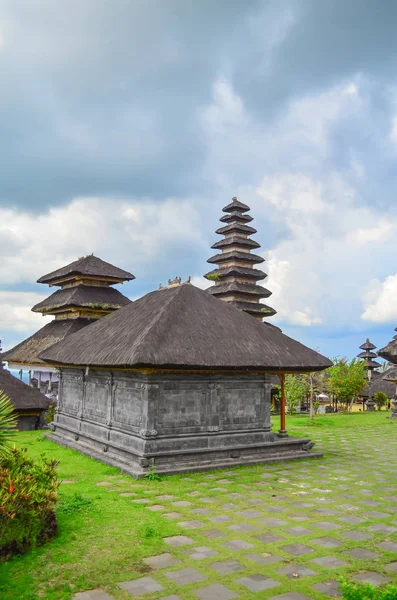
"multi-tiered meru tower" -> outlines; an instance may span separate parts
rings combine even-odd
[[[208,292],[222,300],[231,303],[236,307],[261,320],[265,317],[270,317],[277,313],[274,309],[260,302],[261,298],[268,298],[272,292],[256,283],[266,278],[267,274],[254,266],[265,261],[261,256],[251,253],[251,250],[260,248],[260,244],[248,236],[256,233],[256,229],[247,224],[254,219],[247,213],[251,208],[233,197],[232,202],[223,208],[225,215],[221,217],[220,222],[227,224],[216,230],[217,234],[225,236],[211,247],[221,251],[221,253],[209,258],[207,262],[213,264],[217,264],[218,268],[211,271],[204,276],[209,280],[214,281],[215,285],[209,288]]]

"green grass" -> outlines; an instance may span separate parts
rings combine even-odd
[[[74,482],[61,485],[58,513],[59,535],[49,544],[0,566],[0,600],[70,600],[75,592],[95,588],[103,588],[119,600],[132,597],[116,586],[119,582],[143,576],[149,570],[142,558],[170,551],[182,563],[166,570],[192,567],[204,574],[209,581],[180,587],[169,581],[160,570],[149,574],[165,587],[164,591],[144,596],[146,600],[156,599],[174,593],[186,600],[197,600],[193,589],[211,583],[222,583],[239,594],[241,600],[264,598],[294,590],[317,600],[326,598],[312,589],[314,584],[342,575],[347,578],[361,570],[376,570],[386,576],[385,565],[395,559],[390,553],[378,551],[377,544],[385,539],[397,541],[396,534],[386,535],[376,534],[366,541],[352,542],[340,537],[341,532],[357,528],[361,531],[376,523],[391,525],[395,503],[387,498],[397,494],[395,477],[396,457],[396,423],[387,419],[385,412],[316,416],[313,425],[307,416],[292,416],[286,419],[290,434],[311,437],[324,452],[324,459],[253,466],[151,480],[134,480],[118,471],[44,439],[39,432],[18,433],[17,444],[28,447],[32,456],[44,455],[60,461],[59,478]],[[349,512],[344,505],[351,505],[357,509],[349,513],[365,518],[366,511],[386,511],[391,517],[380,520],[368,518],[358,527],[342,522],[339,530],[327,532],[316,528],[316,522],[332,521]],[[182,533],[194,539],[194,547],[207,546],[219,553],[218,557],[195,561],[187,555],[188,547],[168,548],[161,538]],[[240,577],[263,572],[281,583],[279,587],[254,594],[235,581]],[[263,512],[263,518],[276,517],[287,521],[288,525],[269,529],[256,520],[248,520],[237,513],[246,509],[256,509]],[[211,562],[236,559],[247,569],[243,572],[219,576],[210,567]],[[316,574],[293,581],[277,572],[280,568],[291,563],[307,566]],[[347,562],[349,566],[331,571],[309,562],[314,558],[333,555]],[[381,554],[380,559],[363,561],[347,557],[346,551],[356,547],[371,549]],[[265,553],[279,555],[286,563],[273,563],[262,567],[247,557],[251,553]],[[282,549],[284,545],[302,543],[314,548],[312,553],[295,558]],[[311,544],[311,539],[329,536],[341,540],[340,548],[326,549]],[[224,542],[240,538],[252,544],[252,550],[233,551],[225,548]],[[285,536],[282,540],[264,545],[252,536],[269,531]],[[311,528],[314,533],[298,538],[286,534],[286,528],[298,525]],[[147,498],[165,507],[153,513],[141,504],[134,504],[133,498]],[[248,523],[257,524],[257,530],[245,533],[232,532],[228,525]],[[202,521],[203,529],[184,530],[176,523],[193,519]],[[225,537],[211,539],[204,536],[205,531],[215,528],[223,532]],[[230,522],[211,523],[210,516],[228,514]],[[320,515],[316,510],[323,507],[334,509],[336,517]],[[187,507],[174,507],[171,501],[188,500],[192,504]],[[174,510],[182,516],[174,520],[162,516]],[[311,508],[294,508],[296,501],[311,503]],[[192,509],[211,509],[211,514],[192,514]],[[173,500],[155,500],[156,495],[174,495]],[[380,503],[375,509],[367,506],[369,499]],[[273,429],[278,430],[279,418],[273,417]],[[119,496],[124,492],[134,492],[134,497]],[[307,518],[301,522],[293,520],[299,515]],[[275,505],[281,512],[276,514],[270,511]],[[362,494],[362,490],[371,490],[371,496]],[[110,486],[95,485],[106,480]]]

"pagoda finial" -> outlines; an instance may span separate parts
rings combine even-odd
[[[276,313],[275,309],[260,303],[260,299],[269,297],[272,293],[265,288],[257,285],[257,281],[267,278],[266,272],[253,268],[255,264],[263,262],[264,258],[250,253],[252,249],[260,248],[260,245],[248,236],[256,233],[256,229],[247,224],[254,219],[247,212],[251,210],[249,206],[241,202],[234,196],[231,203],[222,209],[225,214],[220,220],[225,225],[216,230],[217,234],[225,236],[218,242],[211,247],[222,252],[212,257],[206,262],[218,264],[218,268],[204,275],[208,280],[216,282],[214,286],[208,289],[209,293],[225,301],[229,302],[238,308],[261,320],[265,317],[270,317]]]

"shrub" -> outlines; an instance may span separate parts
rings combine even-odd
[[[55,515],[55,507],[57,500],[57,490],[59,485],[56,470],[57,462],[44,459],[38,461],[34,461],[28,457],[26,449],[13,448],[0,457],[0,561],[8,558],[15,554],[25,552],[33,546],[44,543],[53,537],[57,531],[57,525]]]
[[[0,389],[0,452],[3,451],[7,444],[12,438],[15,434],[17,429],[17,418],[14,412],[14,408],[7,396]]]
[[[54,421],[55,413],[55,406],[54,404],[50,404],[44,418],[46,423],[48,424],[53,422]]]
[[[344,581],[341,588],[344,600],[397,600],[397,587],[393,585],[380,590],[368,584],[365,585],[361,584],[352,584]]]
[[[388,403],[388,399],[387,395],[383,392],[380,391],[375,393],[374,397],[374,401],[377,406],[378,410],[379,410]]]

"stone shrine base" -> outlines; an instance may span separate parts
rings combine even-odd
[[[322,452],[310,451],[312,444],[309,439],[292,437],[280,438],[274,434],[266,434],[270,441],[254,444],[238,445],[243,441],[236,439],[236,445],[215,448],[216,442],[214,438],[223,436],[211,436],[208,440],[200,439],[201,444],[207,442],[209,447],[198,450],[182,450],[183,438],[180,439],[180,449],[166,452],[150,453],[141,456],[109,446],[93,445],[92,439],[84,439],[84,436],[72,436],[56,427],[56,431],[46,436],[49,439],[69,448],[74,449],[89,457],[118,468],[123,472],[135,478],[143,478],[151,469],[160,475],[194,472],[217,469],[236,466],[322,457]],[[248,434],[243,434],[244,438],[249,438]]]

